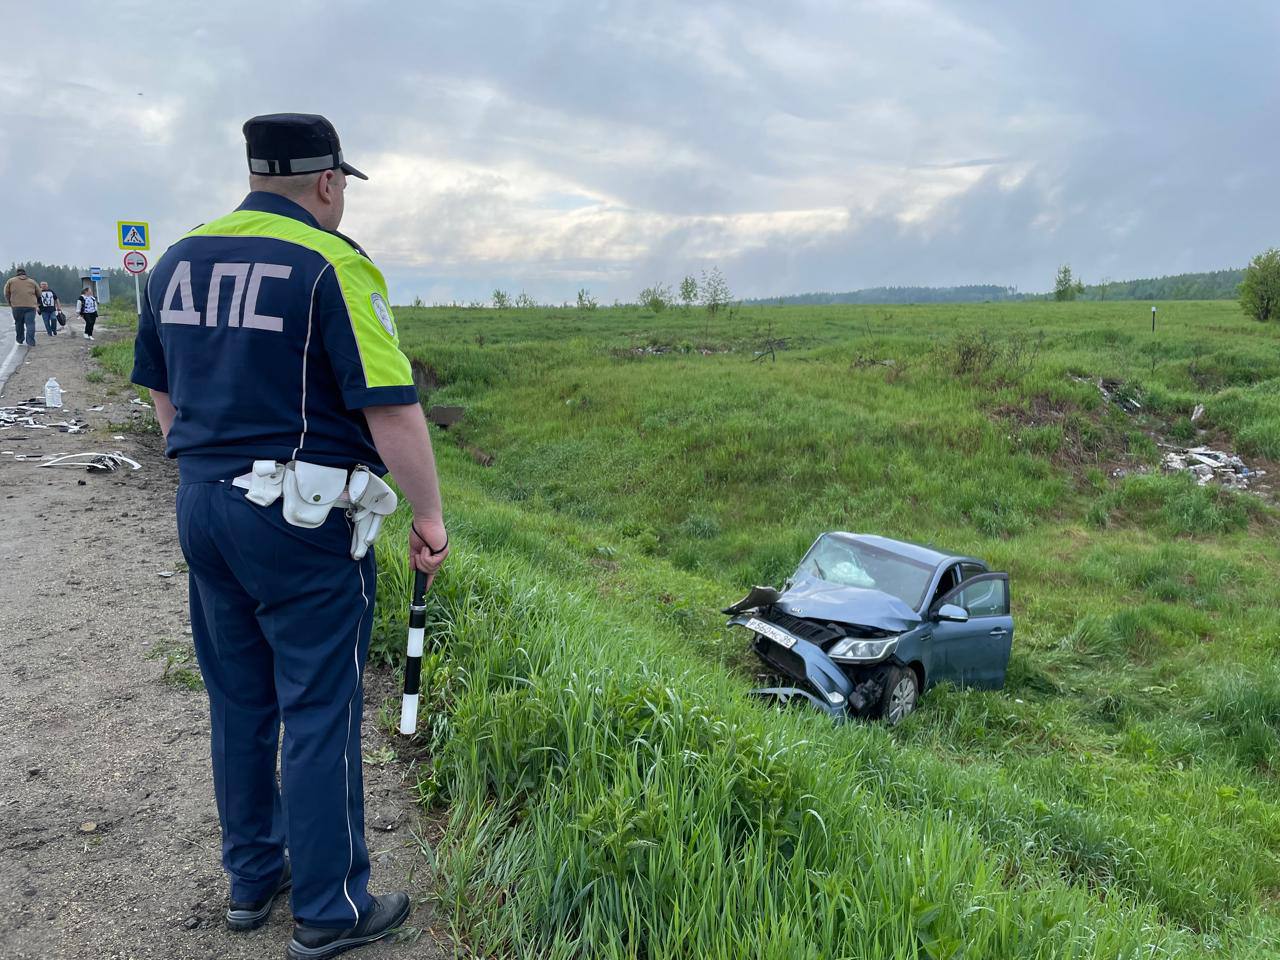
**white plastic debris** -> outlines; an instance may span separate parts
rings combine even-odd
[[[1251,481],[1265,475],[1265,471],[1250,467],[1236,454],[1201,446],[1192,448],[1170,448],[1161,461],[1163,469],[1169,473],[1186,472],[1196,477],[1197,483],[1202,486],[1215,482],[1228,489],[1247,489]]]
[[[128,466],[134,471],[141,469],[141,465],[118,451],[108,453],[96,452],[87,452],[62,455],[40,464],[41,467],[67,467],[84,469],[91,472],[113,472],[123,466]]]

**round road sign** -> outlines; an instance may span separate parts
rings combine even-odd
[[[130,251],[123,257],[124,268],[131,274],[140,274],[146,270],[148,263],[147,258],[141,252],[135,251]]]

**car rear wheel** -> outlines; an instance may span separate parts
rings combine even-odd
[[[919,695],[918,677],[911,668],[893,666],[886,670],[879,714],[888,726],[895,726],[916,709]]]

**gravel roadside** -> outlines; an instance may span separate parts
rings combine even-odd
[[[41,395],[46,378],[56,376],[65,392],[63,412],[38,419],[76,418],[90,422],[82,434],[24,428],[0,429],[0,734],[0,956],[17,960],[112,960],[281,957],[292,926],[286,901],[280,902],[268,926],[247,935],[230,935],[222,923],[226,894],[209,766],[207,704],[190,651],[186,576],[172,518],[177,468],[163,457],[159,436],[138,430],[150,415],[129,401],[133,390],[95,374],[89,347],[77,333],[39,340],[0,396],[0,407]],[[375,891],[410,888],[428,872],[414,836],[432,832],[412,802],[404,764],[389,759],[397,745],[371,722],[383,700],[394,695],[389,675],[369,677],[364,731],[366,807]],[[418,903],[409,922],[411,944],[379,944],[354,954],[366,958],[454,956],[430,903]],[[120,451],[143,465],[140,471],[102,474],[40,467],[13,454],[89,451]],[[124,335],[100,324],[98,343]]]

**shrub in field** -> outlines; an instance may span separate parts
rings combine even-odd
[[[727,281],[717,266],[713,267],[710,272],[703,271],[701,281],[698,285],[698,294],[701,304],[706,310],[709,318],[714,319],[718,312],[729,304],[731,300],[731,294]]]
[[[665,309],[671,301],[671,291],[669,285],[658,283],[641,290],[638,299],[639,304],[656,314]]]
[[[1044,345],[1043,335],[1033,340],[1017,335],[1001,340],[987,330],[975,333],[961,333],[948,343],[939,347],[942,361],[955,376],[979,379],[989,375],[1006,384],[1019,382],[1032,370]]]
[[[491,295],[492,302],[494,309],[508,309],[511,305],[511,300],[509,296],[505,291],[496,288]]]
[[[1280,250],[1272,248],[1255,256],[1246,269],[1240,288],[1240,303],[1246,314],[1257,320],[1264,322],[1280,317]]]
[[[577,308],[580,310],[595,310],[598,306],[597,300],[593,297],[588,289],[584,288],[580,288],[577,293]]]
[[[690,309],[694,303],[698,298],[698,284],[696,279],[692,276],[685,276],[682,280],[679,286],[679,296],[686,310]]]
[[[1059,269],[1055,280],[1054,293],[1054,299],[1058,301],[1067,301],[1074,300],[1084,292],[1084,286],[1081,280],[1073,278],[1071,267],[1065,263]]]

